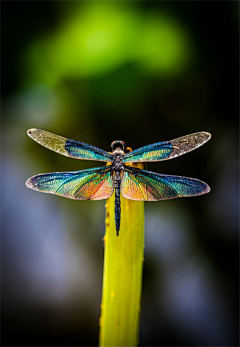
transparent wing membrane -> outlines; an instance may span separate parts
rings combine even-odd
[[[58,135],[39,129],[29,129],[27,133],[32,139],[41,145],[51,150],[63,155],[77,159],[92,160],[108,162],[113,162],[113,155],[108,153],[105,151],[94,146],[81,142],[73,140],[68,139]]]
[[[124,163],[138,162],[142,162],[159,161],[170,159],[180,156],[193,150],[201,146],[205,143],[211,138],[211,134],[207,132],[198,132],[193,134],[188,135],[169,141],[161,142],[145,146],[126,154],[123,159]]]

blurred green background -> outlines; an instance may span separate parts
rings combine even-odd
[[[105,202],[74,201],[27,190],[24,183],[28,177],[41,172],[77,170],[96,166],[100,163],[79,161],[60,156],[39,146],[26,136],[26,130],[33,127],[40,128],[108,150],[113,140],[123,140],[134,149],[152,143],[171,139],[202,130],[212,132],[212,140],[202,148],[178,159],[148,165],[148,169],[158,172],[198,178],[208,183],[212,189],[210,194],[196,198],[175,200],[145,204],[146,239],[140,331],[140,345],[189,346],[227,346],[238,345],[239,274],[238,268],[238,146],[239,6],[238,2],[219,1],[207,2],[90,1],[8,2],[2,3],[2,279],[2,345],[45,345],[92,346],[98,344],[98,319],[100,314]]]

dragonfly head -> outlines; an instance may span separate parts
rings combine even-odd
[[[122,150],[121,151],[125,152],[126,145],[124,141],[116,140],[118,141],[114,141],[111,143],[111,147],[114,152],[116,149]]]

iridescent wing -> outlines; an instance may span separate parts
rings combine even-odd
[[[111,174],[111,166],[105,166],[103,167],[95,168],[73,172],[61,172],[41,174],[29,178],[26,182],[27,187],[37,191],[53,194],[77,200],[100,200],[109,198],[112,194],[114,189],[114,185],[113,180]]]
[[[28,129],[27,133],[33,140],[45,147],[62,155],[78,159],[90,160],[94,160],[108,162],[113,162],[113,155],[108,153],[105,151],[94,146],[81,142],[73,140],[68,139],[58,135],[39,129]]]
[[[180,156],[193,150],[199,147],[205,143],[211,138],[211,134],[207,132],[198,132],[193,134],[188,135],[169,141],[161,142],[150,145],[145,146],[128,153],[124,156],[123,161],[125,163],[137,162],[141,162],[160,161],[174,158]]]
[[[121,184],[121,192],[124,197],[132,200],[151,201],[165,200],[180,197],[195,196],[204,194],[210,192],[210,187],[205,183],[199,180],[185,177],[158,174],[153,172],[125,166],[125,172],[124,172]]]

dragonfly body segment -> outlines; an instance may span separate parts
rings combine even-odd
[[[115,174],[115,223],[117,235],[118,236],[120,228],[121,210],[120,194],[121,186],[121,173],[125,168],[123,162],[123,157],[125,153],[125,143],[121,141],[113,141],[111,145],[113,152],[114,158],[113,163],[111,169]]]
[[[142,147],[126,154],[125,152],[126,144],[122,141],[115,141],[111,143],[112,154],[93,146],[79,141],[71,140],[65,138],[40,129],[30,129],[27,134],[34,140],[45,147],[58,153],[67,156],[77,159],[92,160],[107,162],[107,166],[72,172],[62,172],[39,174],[28,179],[26,183],[27,187],[41,192],[53,194],[77,200],[100,200],[109,198],[115,190],[115,221],[117,236],[119,235],[121,215],[121,202],[120,198],[121,194],[126,198],[134,200],[145,201],[153,201],[166,200],[181,197],[185,197],[201,195],[209,192],[210,188],[207,184],[199,180],[191,178],[178,176],[164,175],[131,167],[129,163],[141,162],[160,161],[175,158],[191,151],[199,147],[208,141],[212,136],[206,132],[200,132],[181,137],[170,141],[161,142]]]

